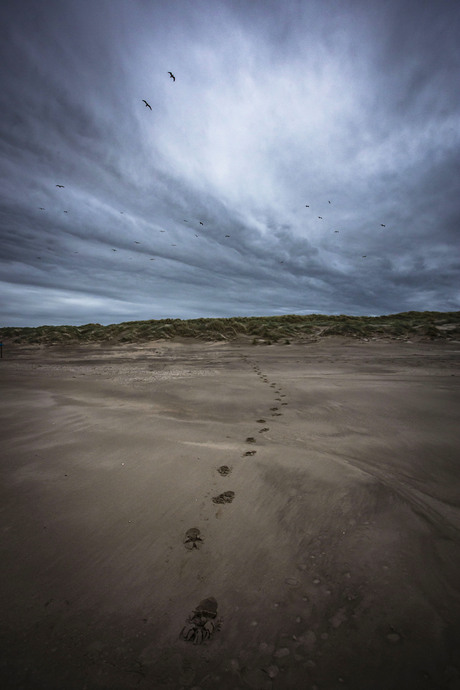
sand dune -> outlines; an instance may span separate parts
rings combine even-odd
[[[86,689],[350,688],[354,690],[414,688],[460,688],[460,535],[458,433],[460,343],[357,342],[339,337],[315,343],[253,347],[246,343],[157,342],[147,345],[56,347],[8,347],[1,362],[2,398],[2,565],[0,577],[2,656],[0,675],[2,687]],[[179,636],[198,602],[214,596],[222,623],[203,644],[195,645]],[[197,548],[185,548],[185,533],[195,526],[201,533]],[[212,501],[227,491],[235,494],[230,502]]]

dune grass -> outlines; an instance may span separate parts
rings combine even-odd
[[[167,319],[125,322],[106,326],[94,323],[77,326],[0,327],[0,337],[4,343],[31,344],[128,343],[180,337],[214,341],[247,338],[254,344],[289,343],[294,341],[315,339],[330,336],[343,336],[361,339],[382,338],[452,339],[460,337],[460,312],[419,312],[412,311],[376,317],[320,314],[249,317],[181,319]]]

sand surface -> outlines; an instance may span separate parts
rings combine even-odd
[[[6,347],[0,364],[2,450],[1,454],[0,687],[5,688],[77,690],[108,689],[318,689],[383,690],[460,688],[460,562],[459,343],[358,342],[333,338],[309,344],[258,346],[243,343],[155,342],[144,346]],[[204,597],[215,597],[222,626],[200,646],[179,638],[188,617]],[[186,549],[185,532],[194,526],[201,531],[200,548]],[[215,503],[212,499],[227,491],[235,492],[232,503]],[[224,476],[217,470],[225,464],[231,471]]]

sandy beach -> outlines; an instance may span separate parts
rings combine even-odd
[[[157,341],[141,345],[88,345],[77,347],[6,346],[0,363],[2,460],[1,465],[1,688],[58,690],[127,689],[180,690],[306,689],[310,690],[460,689],[460,567],[459,342],[358,341],[334,337],[310,343],[254,347],[248,342]],[[180,634],[199,602],[213,596],[221,623],[201,645],[186,641]],[[189,528],[198,528],[201,541],[184,543]]]

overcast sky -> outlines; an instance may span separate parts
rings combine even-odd
[[[20,0],[1,4],[0,165],[0,325],[111,323],[137,319],[308,313],[374,315],[411,310],[460,310],[460,2],[454,0],[58,0]]]

